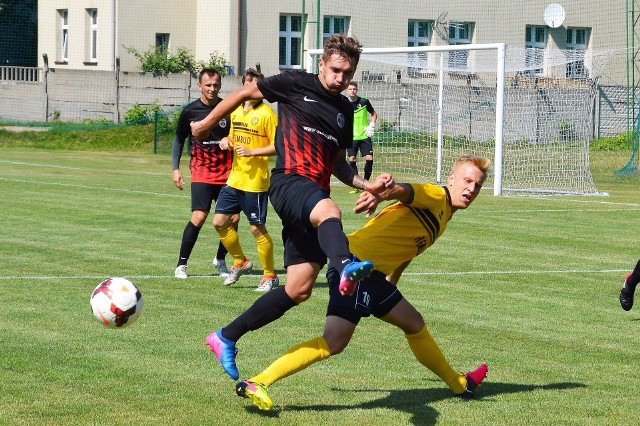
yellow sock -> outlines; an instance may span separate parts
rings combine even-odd
[[[433,372],[445,382],[456,395],[464,392],[466,388],[466,377],[452,368],[425,326],[422,330],[415,334],[405,334],[412,352],[418,361]]]
[[[263,275],[269,277],[274,277],[276,274],[274,268],[274,252],[273,243],[272,239],[268,233],[266,233],[256,239],[257,247],[258,254],[264,271]]]
[[[245,256],[241,247],[238,235],[236,231],[233,227],[229,227],[226,229],[218,232],[220,240],[231,255],[234,259],[234,266],[241,266],[245,259]]]
[[[277,381],[304,369],[317,362],[330,357],[330,353],[328,345],[323,337],[318,337],[293,347],[286,353],[275,361],[262,372],[248,380],[254,382],[261,383],[268,387]]]

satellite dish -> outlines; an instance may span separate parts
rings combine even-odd
[[[552,3],[547,6],[543,14],[543,18],[546,24],[551,28],[557,28],[561,26],[564,22],[566,14],[564,9],[562,5],[556,3]]]

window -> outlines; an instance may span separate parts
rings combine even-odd
[[[449,45],[457,45],[470,44],[472,36],[472,23],[450,22],[449,25]],[[469,52],[467,51],[456,51],[449,54],[449,67],[455,70],[463,70],[467,68],[467,64]]]
[[[164,58],[166,59],[168,55],[169,50],[169,46],[170,34],[166,33],[156,33],[156,49],[160,52],[161,52]]]
[[[429,46],[431,41],[432,31],[432,22],[428,21],[422,21],[408,20],[408,47],[421,46]]]
[[[330,37],[336,34],[346,34],[348,30],[349,17],[343,17],[325,16],[323,20],[323,43]]]
[[[62,10],[58,10],[60,26],[60,62],[67,62],[68,60],[68,10],[63,8]]]
[[[281,15],[279,25],[279,64],[281,68],[294,68],[299,69],[301,65],[301,50],[302,46],[301,39],[301,28],[302,20],[300,15]]]
[[[584,62],[584,53],[588,46],[588,40],[589,30],[585,28],[569,28],[567,31],[567,48],[570,62],[567,64],[566,77],[571,78],[588,78],[589,74]]]
[[[428,21],[408,20],[408,34],[407,45],[408,47],[429,46],[431,41],[432,31],[432,22]],[[410,74],[426,73],[427,62],[427,57],[426,53],[411,53],[408,58],[409,62],[412,66],[407,69]]]
[[[526,68],[525,75],[538,76],[543,75],[544,53],[547,41],[547,28],[543,26],[526,26],[525,55],[525,64]]]
[[[88,24],[89,31],[88,38],[89,58],[89,62],[97,62],[97,44],[98,22],[98,9],[87,9]]]

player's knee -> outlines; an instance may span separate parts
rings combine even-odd
[[[201,228],[204,224],[206,221],[208,214],[208,212],[200,210],[194,210],[191,217],[191,221],[196,227]]]
[[[331,356],[334,356],[339,354],[343,352],[343,351],[347,346],[350,340],[346,339],[335,338],[333,339],[328,339],[325,337]]]
[[[231,224],[224,215],[215,215],[213,221],[213,225],[215,229],[219,232],[231,227]]]
[[[287,285],[289,283],[285,283],[285,290],[288,296],[298,304],[302,303],[310,298],[312,294],[312,285],[297,286],[293,286]]]

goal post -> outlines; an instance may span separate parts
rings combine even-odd
[[[580,67],[576,66],[576,54],[559,51],[532,54],[531,49],[511,48],[502,43],[363,49],[354,79],[359,85],[359,95],[369,99],[379,116],[374,137],[374,171],[392,172],[398,181],[442,183],[454,161],[462,154],[481,155],[492,159],[493,166],[484,188],[493,188],[494,195],[538,195],[542,194],[599,195],[593,182],[589,162],[589,142],[593,132],[594,107],[599,71],[605,63],[604,55],[583,51],[579,52]],[[314,73],[322,48],[307,51],[307,71]],[[568,72],[576,69],[583,71],[577,77]]]

